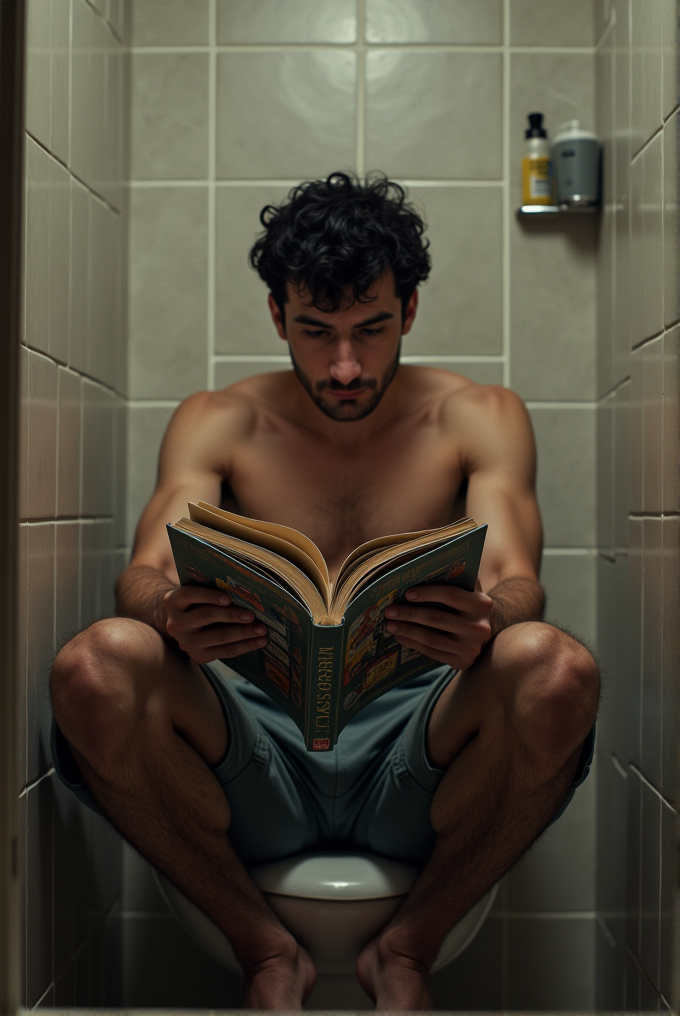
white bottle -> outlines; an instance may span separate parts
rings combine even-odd
[[[599,205],[600,195],[600,145],[595,135],[590,132],[581,129],[578,120],[572,120],[561,125],[553,143],[552,153],[555,170],[558,206],[566,208],[591,208]]]

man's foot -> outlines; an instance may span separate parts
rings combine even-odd
[[[356,970],[358,979],[363,989],[375,1002],[377,1010],[404,1011],[428,1010],[432,1008],[428,985],[429,969],[419,960],[396,950],[379,937],[368,944],[357,959]]]
[[[296,943],[293,951],[270,956],[244,971],[244,1008],[263,1010],[299,1010],[310,993],[316,980],[316,970],[308,953]]]

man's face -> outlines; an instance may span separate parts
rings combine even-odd
[[[401,299],[396,295],[393,275],[388,273],[377,281],[366,295],[366,302],[356,302],[333,313],[323,311],[314,306],[306,290],[296,291],[292,284],[287,284],[288,299],[285,305],[285,324],[273,297],[269,298],[270,312],[281,338],[288,341],[292,360],[298,378],[320,410],[331,419],[342,422],[356,421],[368,416],[378,405],[397,371],[401,336],[410,330],[417,305],[417,290],[407,305],[403,323]]]

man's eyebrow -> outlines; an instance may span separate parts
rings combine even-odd
[[[355,328],[361,328],[370,326],[386,320],[392,319],[394,316],[391,312],[383,311],[353,326]],[[293,317],[294,322],[326,329],[330,327],[328,323],[303,314]]]

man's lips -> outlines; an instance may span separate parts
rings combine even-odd
[[[361,388],[346,391],[335,389],[327,389],[328,394],[342,401],[346,401],[353,400],[364,393],[365,389]]]

